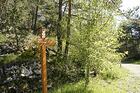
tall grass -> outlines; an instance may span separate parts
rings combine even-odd
[[[126,71],[122,70],[123,72],[122,71],[123,77],[122,75],[121,80],[119,79],[112,80],[112,79],[105,80],[99,76],[95,78],[90,78],[90,81],[86,88],[85,87],[85,82],[86,81],[82,80],[77,83],[66,84],[62,86],[60,86],[49,93],[127,93],[126,88],[126,81],[122,78],[126,77],[127,73],[126,75]]]

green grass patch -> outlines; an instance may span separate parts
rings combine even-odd
[[[82,80],[77,83],[66,84],[62,86],[60,86],[49,93],[127,93],[127,88],[126,90],[127,86],[126,87],[127,80],[124,78],[128,75],[126,70],[122,70],[123,75],[120,79],[113,79],[115,80],[109,79],[105,80],[99,76],[95,78],[90,78],[90,81],[86,88],[85,87],[85,82],[86,81]]]
[[[85,88],[85,84],[84,81],[81,81],[77,83],[73,84],[67,84],[63,86],[59,87],[61,88],[56,89],[52,92],[49,93],[127,93],[125,87],[126,86],[121,87],[118,85],[120,85],[118,81],[116,80],[114,80],[108,81],[97,78],[91,78],[88,86],[86,87],[88,88]]]
[[[124,63],[133,64],[140,64],[140,60],[132,60],[128,61],[124,62]]]
[[[123,63],[136,64],[140,64],[140,60],[128,60],[130,61],[123,62]]]
[[[130,63],[136,64],[140,64],[140,60],[137,60]]]

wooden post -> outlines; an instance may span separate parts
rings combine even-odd
[[[42,42],[41,53],[42,51],[42,65],[41,63],[42,69],[42,93],[48,93],[47,90],[47,64],[46,59],[47,61],[46,56],[46,42]]]
[[[45,39],[45,29],[40,28],[39,30],[41,34],[40,35],[39,44],[40,42],[41,54],[41,70],[42,74],[41,72],[42,76],[42,93],[48,93],[47,84],[47,63],[46,50],[47,46],[53,46],[57,43],[53,40],[48,39],[46,41]]]
[[[42,93],[48,93],[47,86],[47,65],[46,52],[46,47],[45,36],[45,32],[41,27],[40,31],[41,33],[40,37],[40,41],[38,42],[40,42],[41,50],[41,62],[42,60],[41,65],[42,79]]]

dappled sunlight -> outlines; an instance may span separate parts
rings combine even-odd
[[[140,4],[140,0],[0,0],[0,93],[140,93],[140,33]]]

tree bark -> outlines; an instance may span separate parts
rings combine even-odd
[[[89,82],[89,77],[90,69],[89,64],[86,64],[85,73],[85,88],[86,88]]]
[[[37,21],[38,9],[38,5],[36,5],[35,14],[34,24],[33,29],[33,34],[35,34],[36,36],[37,32]]]
[[[34,11],[33,7],[31,13],[30,11],[31,15],[31,29],[34,30],[34,17],[35,14]]]
[[[14,1],[15,7],[14,5],[13,14],[13,21],[12,19],[13,23],[14,31],[16,43],[16,47],[18,51],[19,49],[19,39],[17,31],[16,21],[16,17],[15,12],[17,11],[16,6],[16,1]]]
[[[57,51],[58,53],[62,53],[62,36],[61,27],[62,13],[62,1],[64,0],[59,0],[59,14],[58,19],[57,32],[57,43],[58,41]]]
[[[67,32],[66,43],[65,50],[64,59],[68,60],[67,59],[69,49],[70,35],[70,29],[71,31],[70,26],[71,28],[70,24],[71,20],[70,21],[71,17],[71,0],[69,0],[68,3],[69,3],[68,6],[69,6],[68,11],[68,15],[67,28]]]

